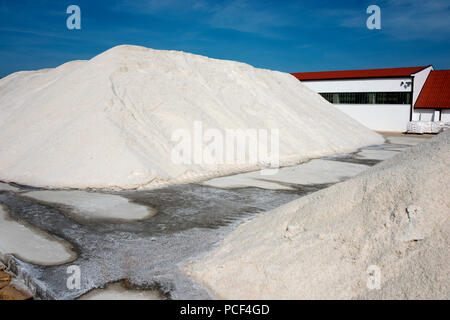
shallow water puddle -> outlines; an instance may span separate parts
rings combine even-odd
[[[367,165],[349,163],[320,159],[315,159],[297,166],[279,168],[275,175],[263,175],[259,172],[252,172],[229,176],[216,178],[203,182],[204,185],[214,186],[221,188],[255,187],[259,188],[277,190],[297,190],[302,186],[310,186],[335,183],[347,178],[355,175],[367,169]]]
[[[43,265],[53,265],[62,264],[75,259],[76,255],[71,249],[70,244],[66,242],[56,238],[45,232],[25,223],[15,221],[9,217],[7,212],[0,204],[0,259],[7,254],[13,254],[26,261]]]
[[[144,220],[156,214],[156,211],[152,208],[131,203],[125,198],[115,195],[82,191],[76,190],[62,190],[58,191],[48,190],[42,191],[34,191],[23,193],[24,196],[48,203],[54,203],[71,206],[73,210],[68,210],[74,219],[90,221],[95,220],[99,220],[122,221],[122,222]]]

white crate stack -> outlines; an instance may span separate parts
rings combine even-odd
[[[436,134],[441,132],[446,129],[450,128],[450,123],[446,123],[441,121],[410,121],[408,124],[407,129],[407,133],[416,134]]]

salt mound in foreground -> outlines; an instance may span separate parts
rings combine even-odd
[[[449,299],[450,289],[449,275],[450,255],[449,245],[450,241],[450,199],[447,194],[450,187],[450,130],[375,166],[354,178],[294,201],[245,223],[230,234],[218,248],[200,260],[186,266],[187,273],[210,288],[218,297],[228,299]]]
[[[212,165],[182,165],[171,162],[171,153],[174,143],[170,140],[175,129],[186,129],[192,132],[194,121],[202,121],[204,128],[231,129],[280,129],[280,156],[281,164],[339,152],[351,151],[364,145],[383,143],[383,139],[336,109],[317,94],[303,86],[298,80],[289,74],[254,68],[246,64],[230,61],[217,60],[181,52],[156,50],[132,46],[119,46],[105,52],[88,61],[69,62],[54,69],[15,73],[0,80],[0,180],[44,187],[69,188],[122,188],[127,189],[156,186],[166,183],[192,181],[252,169],[248,167]]]

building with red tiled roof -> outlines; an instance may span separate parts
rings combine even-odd
[[[293,75],[300,80],[319,80],[346,79],[351,79],[374,78],[404,77],[407,77],[424,69],[430,66],[424,66],[422,67],[391,68],[387,69],[374,69],[356,70],[334,71],[311,72],[297,73],[293,73]]]
[[[450,122],[450,70],[434,70],[429,75],[424,85],[414,106],[415,110],[414,120],[435,121],[446,121]]]
[[[373,130],[402,132],[406,131],[407,126],[410,121],[450,121],[449,107],[450,103],[450,70],[435,71],[431,65],[427,66],[396,68],[313,72],[291,73],[305,85],[320,94],[339,109]]]

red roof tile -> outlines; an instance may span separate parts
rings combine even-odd
[[[415,104],[415,108],[450,108],[450,70],[435,70],[430,72],[425,84],[422,89],[418,98]]]
[[[422,70],[429,66],[423,66],[421,67],[393,68],[387,69],[375,69],[357,70],[335,71],[312,72],[296,73],[291,74],[300,80],[325,80],[336,79],[359,78],[373,78],[396,77],[405,77]]]

